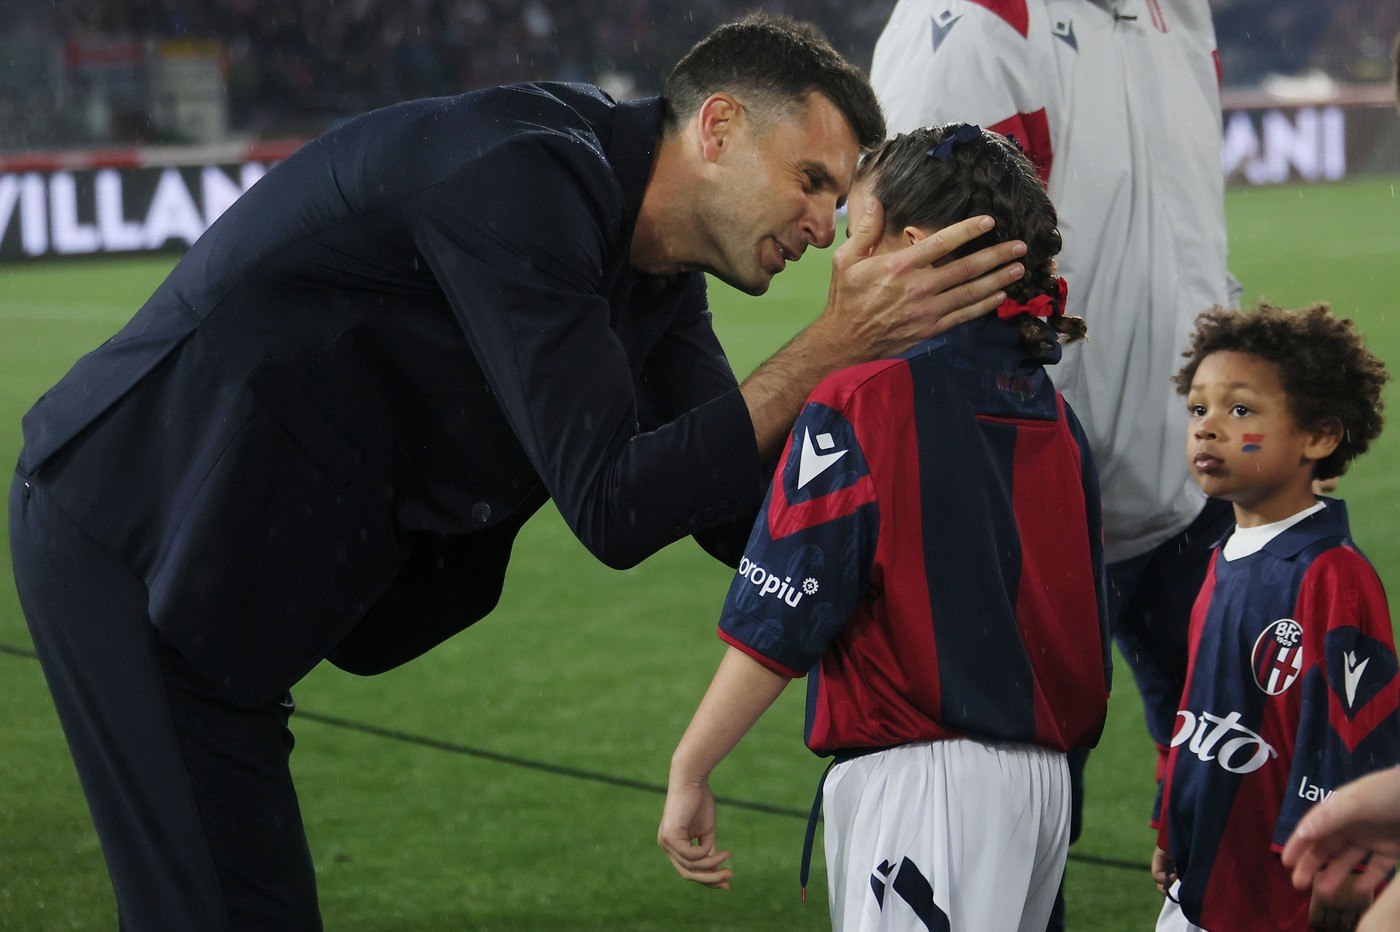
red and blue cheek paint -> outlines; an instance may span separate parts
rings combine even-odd
[[[1243,444],[1241,448],[1242,452],[1248,453],[1259,452],[1262,448],[1263,434],[1255,434],[1245,433],[1243,436]]]

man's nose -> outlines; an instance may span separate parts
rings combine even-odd
[[[812,245],[823,249],[829,247],[835,240],[835,199],[824,199],[809,213],[803,228],[804,235]]]

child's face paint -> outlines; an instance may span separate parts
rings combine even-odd
[[[1264,434],[1245,433],[1243,436],[1243,444],[1241,448],[1242,452],[1249,453],[1259,452],[1262,448],[1262,443],[1264,439]]]

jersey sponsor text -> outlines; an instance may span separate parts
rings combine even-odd
[[[1304,775],[1301,780],[1297,794],[1301,798],[1316,802],[1321,802],[1331,796],[1334,790],[1325,788],[1314,784],[1310,784],[1306,775]]]
[[[1188,750],[1204,762],[1214,761],[1226,771],[1237,774],[1244,774],[1259,770],[1269,759],[1278,757],[1278,751],[1259,734],[1240,724],[1241,714],[1233,711],[1224,717],[1203,711],[1197,714],[1187,710],[1179,710],[1177,714],[1181,724],[1172,740],[1173,748],[1185,744]]]
[[[779,600],[792,607],[797,607],[804,595],[816,594],[820,585],[814,578],[808,577],[798,585],[793,585],[791,577],[779,577],[747,557],[741,557],[738,573],[757,588],[760,598],[775,594]]]

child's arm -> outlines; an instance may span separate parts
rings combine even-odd
[[[667,795],[657,839],[681,877],[718,889],[729,889],[730,869],[722,867],[731,853],[715,849],[715,800],[708,783],[710,773],[777,698],[790,680],[766,667],[733,646],[727,652],[680,743],[673,755]]]
[[[1362,914],[1371,903],[1373,898],[1369,888],[1365,893],[1357,889],[1356,875],[1352,875],[1332,892],[1324,895],[1315,884],[1310,902],[1309,923],[1312,928],[1324,932],[1353,932]]]

